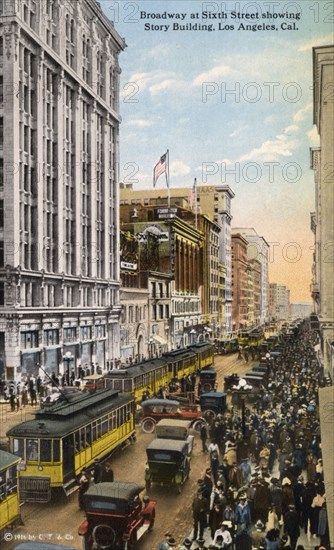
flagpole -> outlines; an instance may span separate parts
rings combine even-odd
[[[170,208],[170,182],[169,165],[169,151],[167,148],[167,164],[166,177],[166,181],[168,197],[168,208]]]
[[[197,178],[194,178],[194,188],[195,192],[194,194],[195,212],[195,224],[196,230],[198,226],[197,209]]]

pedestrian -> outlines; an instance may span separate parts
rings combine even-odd
[[[262,544],[264,543],[265,534],[264,530],[265,528],[265,524],[260,520],[258,520],[255,525],[253,530],[252,530],[250,534],[252,542],[252,545],[256,548],[257,548]]]
[[[99,459],[95,459],[93,466],[93,482],[96,484],[101,482],[102,472],[102,467]]]
[[[288,534],[290,539],[290,543],[292,550],[296,549],[297,542],[300,535],[300,530],[298,518],[298,515],[293,504],[290,504],[288,510],[284,516],[284,533]]]
[[[237,526],[237,531],[248,530],[251,524],[251,516],[249,506],[245,495],[240,495],[238,504],[235,509],[235,522]]]
[[[201,490],[198,490],[196,496],[193,500],[192,506],[193,520],[194,525],[193,536],[193,540],[196,540],[199,533],[199,539],[203,538],[204,530],[207,524],[207,515],[209,511],[208,500],[204,498]]]
[[[79,483],[78,500],[79,504],[79,509],[82,510],[84,509],[83,500],[83,496],[87,491],[89,487],[90,483],[90,479],[86,468],[83,468],[83,469],[80,476]]]
[[[101,472],[101,482],[113,482],[114,480],[114,475],[110,462],[106,462]]]
[[[236,534],[235,541],[235,550],[252,550],[252,540],[250,534],[246,531],[248,530],[244,529],[240,531],[240,532]]]
[[[232,536],[230,531],[231,525],[229,522],[223,521],[219,529],[215,532],[213,540],[215,545],[217,542],[218,537],[222,537],[223,543],[223,548],[229,550],[232,548],[233,541]]]
[[[200,429],[200,437],[202,444],[202,451],[203,453],[207,453],[208,451],[206,441],[207,443],[208,435],[208,431],[206,422],[203,422]]]

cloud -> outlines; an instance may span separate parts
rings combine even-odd
[[[309,103],[306,107],[296,112],[293,118],[293,122],[299,122],[305,119],[307,115],[308,112],[312,110],[313,106],[313,103]]]
[[[244,125],[237,128],[230,134],[229,133],[229,137],[236,137],[243,133],[248,127],[249,126]]]
[[[252,150],[240,158],[240,161],[247,161],[256,159],[266,161],[272,161],[276,160],[280,157],[289,157],[293,155],[292,150],[296,148],[298,143],[296,140],[292,140],[290,136],[299,129],[297,125],[291,125],[286,127],[282,134],[277,135],[275,139],[265,141],[261,146]]]
[[[214,67],[209,70],[199,74],[193,81],[193,86],[201,86],[205,82],[210,82],[214,81],[215,82],[218,78],[230,76],[234,76],[238,74],[238,71],[226,65],[221,64]]]
[[[153,125],[154,123],[154,121],[145,119],[131,119],[126,123],[130,126],[143,127],[148,127]]]
[[[173,161],[170,165],[170,174],[172,177],[176,177],[188,175],[191,171],[190,167],[181,161]]]
[[[154,95],[161,91],[166,90],[170,88],[174,88],[179,85],[179,81],[175,79],[165,79],[167,80],[162,80],[162,81],[152,85],[149,89],[149,90],[153,96]]]
[[[318,38],[313,38],[313,39],[306,42],[299,47],[298,51],[302,52],[304,51],[308,51],[315,47],[332,44],[333,42],[333,32]]]
[[[308,131],[306,135],[307,135],[310,141],[312,146],[317,147],[321,146],[320,145],[320,138],[315,125],[312,129],[313,130]]]

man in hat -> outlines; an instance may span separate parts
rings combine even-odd
[[[221,524],[220,528],[216,531],[213,538],[214,542],[216,545],[218,537],[222,537],[223,544],[222,548],[229,550],[231,549],[233,540],[230,531],[231,526],[232,526],[231,522],[225,521],[224,520]]]
[[[262,543],[263,545],[265,534],[264,530],[265,528],[265,524],[260,520],[258,520],[255,524],[255,528],[251,531],[251,535],[252,543],[255,548],[258,548]]]
[[[102,467],[99,459],[95,459],[93,466],[93,480],[95,484],[100,483],[101,481],[102,471]]]
[[[249,529],[251,522],[251,517],[250,510],[245,494],[240,494],[239,501],[235,509],[235,524],[236,522],[238,532],[245,529]]]
[[[284,515],[284,531],[290,538],[290,543],[292,550],[295,550],[300,533],[299,520],[298,515],[293,504],[290,504],[288,511]]]
[[[204,498],[201,490],[197,490],[197,494],[193,500],[192,507],[194,527],[193,536],[193,540],[197,540],[198,531],[199,533],[199,538],[203,538],[204,530],[207,524],[207,515],[209,511],[209,507],[208,500]]]
[[[192,541],[188,538],[186,538],[181,545],[180,544],[179,550],[189,550],[192,546]]]

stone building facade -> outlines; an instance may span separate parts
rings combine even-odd
[[[219,304],[220,313],[216,325],[212,324],[209,328],[216,331],[218,336],[232,331],[232,274],[231,251],[231,225],[232,217],[231,210],[232,200],[235,195],[228,185],[197,185],[196,188],[186,187],[177,187],[169,189],[170,201],[175,205],[189,210],[198,215],[197,224],[200,216],[205,216],[219,227],[220,231],[217,231],[219,252],[218,263],[220,295]],[[168,205],[167,189],[133,189],[131,184],[121,184],[121,204],[131,205],[135,208],[139,205]],[[191,224],[196,222],[193,215]],[[208,319],[207,323],[212,323]]]
[[[232,299],[233,297],[232,308],[233,330],[237,330],[241,328],[245,328],[248,324],[248,278],[247,273],[248,269],[247,252],[247,248],[248,242],[241,234],[233,230],[232,233]]]
[[[321,344],[324,361],[325,371],[331,374],[333,380],[334,368],[334,300],[333,267],[334,219],[333,213],[334,195],[333,155],[334,145],[334,105],[329,91],[333,86],[334,56],[334,45],[313,48],[313,78],[314,100],[313,117],[320,139],[320,149],[314,151],[312,165],[315,169],[316,189],[316,209],[312,222],[316,240],[315,244],[314,271],[312,292],[320,325]]]
[[[120,67],[117,58],[126,45],[95,0],[80,0],[76,2],[15,0],[1,3],[0,26],[0,75],[3,81],[0,134],[1,179],[0,186],[0,204],[4,213],[0,236],[0,306],[2,319],[0,331],[2,346],[1,373],[9,378],[38,373],[38,363],[49,372],[62,372],[86,364],[97,363],[103,369],[109,360],[119,355],[119,305],[118,167],[119,115],[118,108]]]

